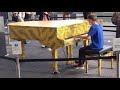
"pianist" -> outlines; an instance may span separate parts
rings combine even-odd
[[[92,38],[91,39],[91,44],[87,46],[83,47],[79,49],[79,59],[77,63],[76,61],[76,65],[73,66],[77,69],[84,69],[85,55],[95,51],[98,51],[102,49],[104,44],[103,33],[103,28],[95,21],[97,21],[97,17],[95,13],[91,13],[93,14],[89,14],[88,17],[88,21],[91,25],[90,29],[87,35],[85,36],[86,35],[82,36],[83,35],[79,36],[72,37],[74,38],[79,38],[77,37],[84,39]]]

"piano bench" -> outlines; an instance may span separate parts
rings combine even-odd
[[[86,55],[86,57],[88,57],[91,56],[89,57],[93,56],[97,56],[95,55],[100,56],[112,56],[113,54],[113,50],[112,52],[113,47],[111,46],[104,46],[102,50],[97,52],[98,51],[94,52],[92,53],[94,54]],[[101,63],[102,59],[99,59],[98,62],[98,75],[101,76]],[[85,64],[86,70],[86,74],[88,71],[88,61],[86,59],[86,66]],[[111,70],[113,67],[113,59],[111,59]]]

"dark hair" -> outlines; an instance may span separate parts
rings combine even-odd
[[[97,19],[97,15],[94,13],[92,13],[88,15],[87,18],[88,19],[92,19],[90,20],[96,21]]]

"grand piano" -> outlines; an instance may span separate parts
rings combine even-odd
[[[72,46],[75,42],[76,44],[76,40],[71,37],[75,36],[80,35],[87,33],[90,27],[90,26],[87,20],[57,20],[55,21],[30,21],[20,22],[16,22],[10,23],[8,24],[10,36],[11,39],[17,40],[22,42],[22,58],[26,57],[25,56],[24,49],[24,44],[25,40],[38,40],[40,43],[41,44],[45,45],[50,48],[52,49],[52,54],[53,58],[57,59],[58,57],[58,48],[66,46],[67,52],[67,56],[68,58],[72,58],[73,57],[72,52]],[[53,65],[54,73],[57,73],[58,71],[58,61],[53,61]],[[73,63],[73,61],[67,61],[67,64],[69,64]]]

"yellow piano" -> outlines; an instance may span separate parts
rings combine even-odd
[[[26,57],[25,56],[24,49],[24,44],[25,40],[38,40],[41,44],[45,45],[53,50],[52,51],[53,58],[57,59],[58,57],[58,53],[57,49],[61,47],[66,46],[67,52],[67,56],[68,58],[72,58],[72,43],[73,45],[76,41],[72,38],[71,37],[87,33],[90,27],[90,26],[87,20],[58,20],[54,21],[32,21],[20,22],[10,23],[8,24],[9,28],[10,36],[11,39],[17,40],[22,42],[22,58]],[[53,66],[54,72],[58,72],[58,61],[54,61],[53,64]],[[73,63],[69,61],[68,60],[67,64]]]

